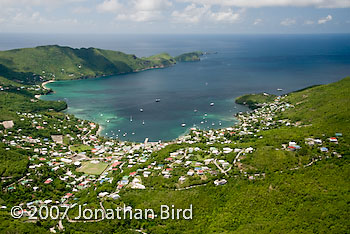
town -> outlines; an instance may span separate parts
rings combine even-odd
[[[217,186],[225,186],[229,177],[241,177],[250,180],[264,179],[265,171],[253,167],[249,163],[251,156],[258,153],[254,140],[263,139],[265,130],[283,128],[303,128],[302,122],[294,122],[288,119],[280,119],[281,113],[295,107],[284,100],[288,95],[277,96],[272,103],[261,103],[260,108],[244,113],[239,113],[235,116],[239,123],[231,127],[220,129],[202,130],[195,128],[190,128],[190,133],[171,142],[149,142],[147,138],[143,143],[126,142],[99,136],[98,132],[99,126],[91,121],[78,119],[71,115],[57,112],[30,113],[22,112],[16,112],[19,121],[8,120],[1,123],[0,138],[7,151],[14,149],[22,150],[29,157],[24,169],[25,174],[19,178],[15,176],[2,176],[3,190],[12,204],[2,204],[1,209],[7,209],[12,205],[18,205],[23,207],[24,216],[29,217],[32,211],[29,207],[33,205],[42,206],[58,205],[62,207],[75,206],[79,201],[79,193],[89,188],[99,191],[97,199],[102,203],[105,199],[122,200],[122,190],[137,189],[146,190],[161,187],[173,190],[182,190],[210,184]],[[302,167],[307,167],[320,160],[331,157],[342,158],[337,152],[337,147],[341,144],[342,134],[335,131],[334,135],[303,138],[303,142],[291,139],[270,150],[277,152],[293,153],[307,149],[312,153],[304,160],[305,164],[288,167],[284,170],[296,170]],[[62,222],[56,228],[63,230]],[[2,91],[10,89],[1,86]],[[40,91],[40,87],[30,89]],[[55,232],[55,226],[50,230]],[[30,102],[37,102],[32,98]],[[16,197],[9,197],[16,193]],[[278,171],[283,174],[283,169]]]

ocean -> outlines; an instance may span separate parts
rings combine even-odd
[[[283,94],[313,85],[331,83],[350,75],[350,34],[284,35],[62,35],[35,35],[5,34],[0,37],[0,50],[51,44],[56,44],[74,47],[93,47],[116,50],[137,55],[141,57],[166,52],[174,56],[182,53],[200,50],[209,54],[203,56],[200,62],[179,63],[168,68],[151,70],[136,73],[82,80],[62,81],[47,84],[56,92],[50,95],[42,96],[43,100],[66,100],[69,106],[66,112],[74,114],[78,117],[98,122],[103,128],[102,135],[132,141],[140,142],[147,138],[151,141],[166,141],[174,139],[183,134],[192,126],[204,129],[227,127],[236,124],[234,114],[241,111],[247,111],[246,107],[234,104],[234,98],[244,94],[266,92],[276,94]],[[154,102],[158,97],[161,102]],[[282,93],[276,89],[283,89]]]

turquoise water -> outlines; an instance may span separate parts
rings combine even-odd
[[[180,63],[168,68],[152,70],[137,73],[83,80],[54,82],[47,85],[56,92],[41,98],[48,100],[66,100],[69,107],[66,111],[81,118],[95,121],[103,126],[103,136],[118,137],[123,140],[142,141],[147,137],[152,141],[161,140],[171,140],[186,132],[189,127],[196,126],[205,129],[231,126],[236,123],[233,115],[240,111],[247,111],[246,107],[235,105],[234,98],[247,93],[265,92],[276,93],[284,93],[300,89],[311,85],[329,83],[340,79],[350,74],[350,35],[314,35],[226,36],[210,36],[145,36],[128,40],[124,37],[118,38],[104,38],[100,45],[98,40],[91,44],[96,47],[118,50],[143,56],[165,51],[175,55],[185,52],[199,50],[211,52],[217,52],[204,56],[200,62]],[[276,88],[282,88],[284,92],[278,92]],[[186,123],[186,127],[181,127],[182,123]],[[158,97],[161,102],[154,102]],[[210,106],[211,102],[215,102],[214,106]]]

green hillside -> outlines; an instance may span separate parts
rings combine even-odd
[[[235,102],[238,104],[245,105],[252,109],[258,108],[260,103],[261,104],[271,102],[276,98],[276,95],[261,93],[257,94],[247,94],[239,97],[235,99]]]
[[[331,84],[318,86],[291,93],[284,97],[260,95],[245,95],[245,102],[253,103],[257,108],[250,113],[242,114],[248,118],[254,116],[265,107],[260,103],[266,103],[273,106],[277,98],[291,106],[283,111],[277,111],[273,119],[277,123],[251,135],[242,135],[234,134],[230,136],[231,143],[222,144],[218,142],[208,145],[204,143],[184,144],[172,144],[159,151],[153,152],[147,163],[137,165],[132,168],[125,168],[124,172],[117,171],[112,175],[114,179],[113,183],[97,184],[76,193],[74,199],[79,204],[87,204],[91,207],[100,208],[100,201],[97,197],[100,192],[114,192],[117,185],[117,181],[131,172],[136,171],[155,161],[159,164],[164,163],[169,154],[181,148],[192,147],[206,148],[215,147],[221,150],[223,147],[242,148],[252,147],[254,152],[245,154],[240,160],[240,171],[236,166],[225,175],[220,173],[211,180],[193,179],[195,183],[207,183],[204,186],[181,190],[175,190],[178,179],[177,170],[186,172],[189,168],[173,167],[173,176],[168,179],[158,176],[141,178],[146,190],[135,190],[128,188],[121,190],[119,200],[107,199],[102,201],[105,208],[115,208],[124,204],[140,209],[151,208],[158,212],[161,204],[173,205],[177,208],[188,208],[192,203],[193,209],[193,220],[177,219],[120,220],[116,219],[90,223],[62,221],[66,233],[133,233],[137,230],[142,230],[147,233],[325,233],[347,233],[350,228],[349,216],[350,141],[350,77]],[[75,126],[82,129],[88,125],[71,116],[69,121],[65,114],[56,112],[66,107],[64,102],[48,102],[33,100],[34,92],[27,87],[22,89],[17,87],[0,92],[0,120],[14,120],[16,129],[20,128],[24,136],[47,137],[58,133],[57,127],[63,130],[62,135],[75,136],[72,145],[78,145],[77,135],[82,133]],[[0,151],[3,155],[0,160],[3,165],[0,169],[0,176],[13,176],[12,181],[26,174],[28,161],[25,157],[35,153],[31,151],[26,152],[16,147],[6,150],[4,145],[0,144]],[[51,220],[39,220],[34,223],[13,219],[7,210],[0,213],[0,232],[16,233],[29,228],[38,232],[45,232],[57,223]],[[33,200],[30,187],[20,186],[17,182],[15,191],[0,193],[0,204],[12,205]],[[58,199],[70,190],[62,182],[56,179],[53,185],[44,189],[35,199]],[[20,120],[17,111],[43,115],[39,118],[49,123],[47,128],[33,131],[33,123],[31,119]],[[63,175],[63,170],[55,172],[46,166],[39,171],[43,174],[38,179],[35,173],[32,178],[39,183],[49,178],[56,178]],[[320,152],[320,145],[309,145],[305,143],[308,138],[322,139],[322,147],[327,147],[329,152]],[[301,146],[299,150],[291,151],[282,147],[292,141]],[[225,155],[217,155],[218,159],[224,159],[231,163],[236,153]],[[214,186],[213,179],[227,179],[227,185]],[[75,217],[78,211],[76,207],[69,210],[69,217]],[[333,143],[328,140],[337,134],[338,143]],[[6,140],[17,139],[7,135]],[[261,119],[253,127],[258,128]],[[160,60],[168,55],[162,54]],[[9,180],[2,186],[8,186]],[[249,175],[255,175],[252,180]]]
[[[181,62],[198,61],[200,60],[200,56],[204,55],[203,54],[203,52],[199,51],[195,51],[197,52],[186,53],[175,57],[175,60]]]
[[[165,53],[147,57],[139,58],[134,55],[124,53],[116,51],[93,48],[85,48],[77,49],[55,45],[51,45],[32,48],[17,49],[5,51],[0,51],[0,75],[8,79],[24,84],[33,84],[45,80],[54,79],[59,80],[85,78],[108,75],[113,75],[138,71],[146,69],[165,67],[175,64],[176,62],[175,58]]]

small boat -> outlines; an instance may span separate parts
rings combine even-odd
[[[198,110],[195,109],[194,112],[196,113]]]
[[[221,124],[223,123],[219,122],[219,126],[223,125]]]
[[[209,104],[211,105],[209,106],[214,106],[214,102],[213,102]]]
[[[206,112],[204,116],[205,116],[206,118],[207,114]]]
[[[143,119],[142,124],[143,126],[145,123]]]
[[[141,107],[140,112],[143,112],[143,109]]]
[[[183,127],[185,127],[187,125],[184,123],[180,125]]]
[[[216,123],[212,123],[212,126],[216,125],[214,124]]]
[[[111,120],[106,120],[107,123],[111,122],[109,121]]]
[[[279,88],[278,87],[277,91],[283,91],[283,89]]]
[[[204,124],[204,121],[199,122],[202,124]]]
[[[158,98],[154,101],[156,102],[160,102],[160,99]]]
[[[131,115],[130,120],[131,123],[133,120]]]
[[[134,131],[133,133],[132,131],[132,135],[135,135]]]

